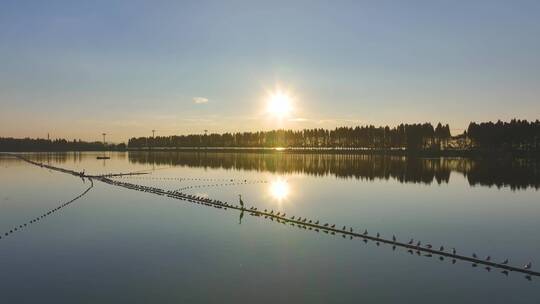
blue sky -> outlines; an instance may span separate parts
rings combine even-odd
[[[401,122],[448,122],[458,133],[472,121],[519,118],[540,119],[540,1],[79,1],[1,1],[0,5],[0,136],[45,136],[48,131],[55,137],[99,139],[102,132],[110,133],[110,140],[121,141],[133,136],[150,135],[153,128],[161,135],[209,132],[238,131],[281,128],[332,127],[357,124],[394,125]],[[294,111],[284,119],[277,119],[264,113],[267,92],[278,86],[289,92],[293,99]]]

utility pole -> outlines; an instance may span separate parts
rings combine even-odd
[[[103,139],[103,143],[104,147],[106,145],[105,136],[106,138],[106,133],[102,133]]]
[[[207,137],[208,130],[206,129],[204,130],[205,136],[204,134],[205,139],[204,137],[205,146],[205,150],[207,150],[208,146],[208,142]]]

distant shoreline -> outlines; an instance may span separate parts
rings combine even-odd
[[[368,155],[408,156],[417,157],[519,157],[540,158],[540,152],[530,151],[504,151],[482,150],[418,150],[414,151],[405,149],[377,149],[355,148],[343,148],[339,147],[333,148],[321,148],[289,147],[285,148],[275,147],[274,148],[268,147],[176,147],[172,148],[164,147],[148,147],[146,148],[106,149],[88,149],[78,150],[74,149],[58,150],[36,150],[32,149],[13,151],[0,151],[7,153],[35,153],[58,152],[146,152],[150,153],[155,152],[181,152],[214,153],[282,153],[315,154],[345,154]]]

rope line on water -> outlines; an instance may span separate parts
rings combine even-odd
[[[89,178],[90,182],[90,186],[80,194],[74,198],[52,209],[51,209],[37,217],[33,218],[27,222],[19,225],[0,235],[0,240],[7,237],[16,232],[28,227],[33,224],[37,223],[45,218],[54,214],[64,208],[67,207],[74,202],[88,193],[93,187],[93,181]]]

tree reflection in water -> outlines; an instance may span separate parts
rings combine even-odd
[[[355,154],[293,153],[267,153],[245,152],[240,153],[224,152],[199,153],[193,152],[138,152],[129,152],[129,162],[143,164],[164,165],[235,170],[251,170],[275,173],[300,173],[319,176],[333,175],[340,178],[353,178],[362,180],[389,179],[394,179],[404,183],[449,183],[451,171],[466,176],[470,185],[509,187],[513,189],[540,188],[539,160],[526,158],[482,159],[460,158],[426,158],[398,156]]]

